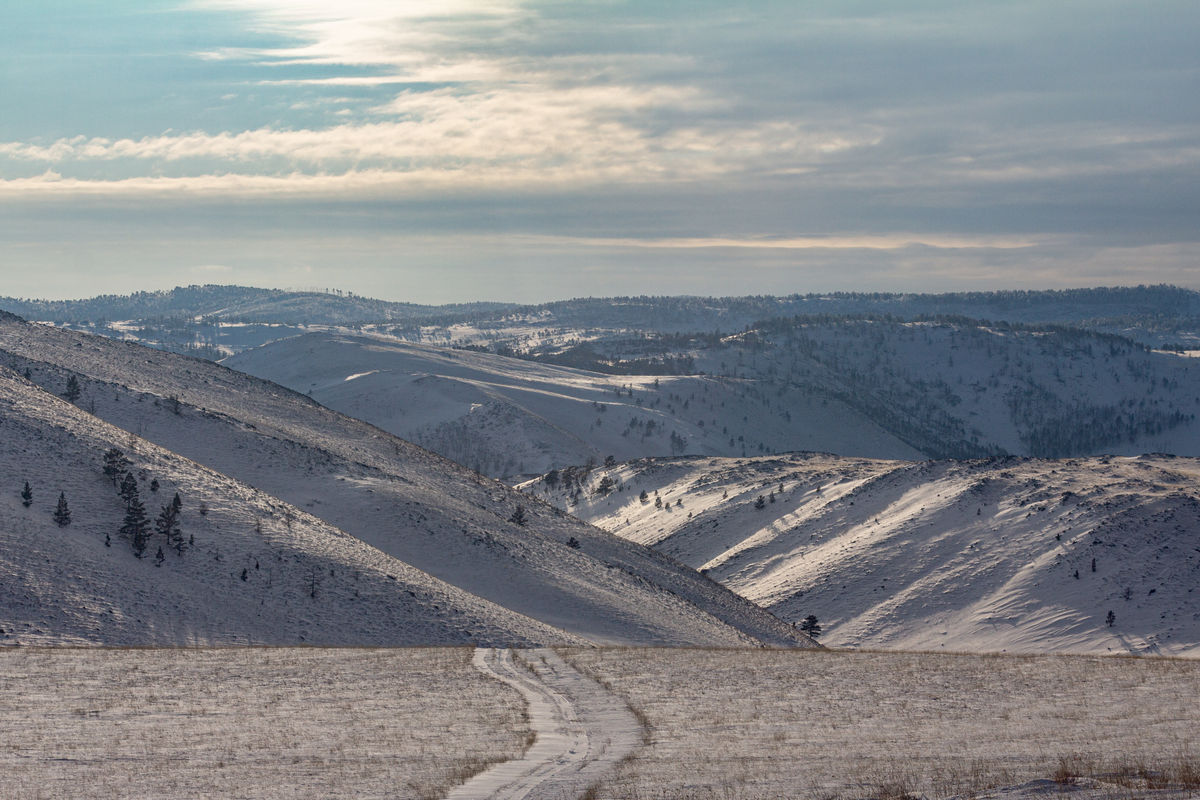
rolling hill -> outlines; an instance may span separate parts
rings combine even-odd
[[[742,459],[685,458],[641,460],[587,471],[572,468],[522,485],[523,489],[619,535],[653,547],[700,570],[785,619],[798,621],[813,613],[825,628],[824,643],[841,646],[970,651],[1125,653],[1200,656],[1200,460],[1159,455],[1056,460],[1007,457],[987,460],[909,462],[843,458],[818,453]]]
[[[733,335],[628,336],[527,353],[523,357],[403,342],[390,337],[326,332],[284,339],[230,357],[225,364],[304,392],[328,406],[365,420],[487,474],[512,480],[561,465],[671,455],[752,456],[803,450],[882,458],[974,458],[1008,454],[1059,457],[1156,452],[1200,456],[1200,360],[1153,350],[1121,337],[1068,328],[986,323],[954,317],[904,323],[890,318],[798,317],[771,321]]]
[[[29,324],[9,314],[0,316],[0,362],[49,392],[63,395],[73,376],[80,389],[74,403],[95,417],[293,507],[384,554],[512,613],[533,620],[531,630],[556,629],[540,639],[680,645],[699,644],[809,644],[802,635],[729,591],[647,548],[613,537],[372,426],[333,412],[298,394],[207,361],[48,326]]]
[[[106,423],[39,388],[7,368],[0,368],[0,463],[10,488],[0,498],[4,521],[0,529],[0,593],[5,643],[139,645],[320,644],[389,645],[583,641],[461,591],[369,546],[299,509]],[[153,532],[142,558],[135,555],[130,537],[120,533],[127,511],[112,479],[103,472],[105,452],[120,450],[139,486],[139,497],[152,524],[175,495],[182,500],[177,544]],[[60,526],[53,517],[61,493],[68,506],[70,522]],[[32,491],[27,506],[18,493],[26,484]]]
[[[780,448],[830,450],[857,455],[918,458],[920,454],[845,404],[796,386],[772,400],[788,407],[787,414],[764,415],[752,382],[701,375],[620,376],[484,353],[401,342],[389,337],[315,333],[249,350],[221,362],[227,366],[302,391],[327,406],[368,422],[487,474],[505,478],[544,472],[558,465],[686,452],[733,456],[745,451],[746,440],[733,440],[729,427],[745,430],[747,414],[755,415],[754,440],[767,439]]]

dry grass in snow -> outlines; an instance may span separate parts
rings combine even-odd
[[[495,762],[520,755],[529,732],[520,695],[507,686],[482,676],[471,664],[471,649],[235,649],[103,650],[21,648],[0,650],[0,798],[278,798],[282,797],[415,798],[444,796],[446,789]]]
[[[1089,797],[1141,797],[1170,783],[1174,796],[1200,796],[1200,663],[1195,660],[798,651],[604,649],[565,651],[568,661],[625,696],[650,726],[650,745],[638,752],[595,795],[606,798],[728,800],[747,798],[878,798],[974,796],[989,788],[1054,778],[1088,788]]]

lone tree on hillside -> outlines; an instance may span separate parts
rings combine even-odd
[[[63,397],[73,404],[77,401],[81,393],[79,382],[76,376],[73,373],[68,379]]]
[[[63,527],[71,523],[71,515],[64,492],[60,492],[55,511],[53,513],[53,518],[59,527]]]
[[[1107,627],[1113,627],[1115,623],[1115,613],[1110,609],[1107,613],[1106,620]]]
[[[820,636],[822,632],[822,628],[819,623],[818,619],[815,615],[809,614],[800,624],[800,630],[807,634],[814,639]]]
[[[28,481],[25,481],[23,489],[20,494],[24,506],[27,508],[32,504],[33,494],[32,490]]]
[[[522,505],[517,505],[512,515],[510,516],[509,521],[519,526],[525,526],[527,522],[527,518],[524,506]]]

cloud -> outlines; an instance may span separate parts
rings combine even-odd
[[[6,214],[28,207],[67,218],[104,209],[130,227],[161,204],[185,219],[207,220],[221,204],[236,201],[256,219],[303,218],[304,227],[331,238],[351,226],[364,237],[424,229],[477,246],[480,264],[495,255],[481,236],[504,232],[505,241],[617,269],[617,256],[665,264],[723,264],[735,273],[746,263],[829,265],[854,262],[879,280],[911,279],[925,262],[939,281],[967,281],[954,265],[993,279],[1025,257],[1066,271],[1075,252],[1080,270],[1101,270],[1088,249],[1165,246],[1200,239],[1200,104],[1195,93],[1200,5],[1172,0],[1150,6],[1119,0],[1100,9],[1080,0],[975,4],[920,0],[909,3],[564,3],[547,0],[346,0],[190,0],[190,14],[222,20],[222,36],[188,38],[186,57],[165,61],[160,94],[189,98],[204,88],[186,122],[134,115],[129,107],[107,109],[79,128],[58,126],[34,136],[11,119],[0,124],[0,195]],[[1151,261],[1167,272],[1174,250]],[[1118,269],[1120,255],[1110,255],[1102,269]],[[226,251],[208,261],[235,263]]]

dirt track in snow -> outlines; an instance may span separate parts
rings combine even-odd
[[[453,790],[448,796],[452,800],[476,800],[484,797],[499,800],[555,800],[579,797],[587,788],[603,778],[642,743],[642,727],[622,698],[575,670],[550,649],[520,651],[519,655],[510,649],[479,649],[475,650],[474,663],[478,670],[517,689],[527,701],[530,722],[537,738],[522,758],[500,763]]]

